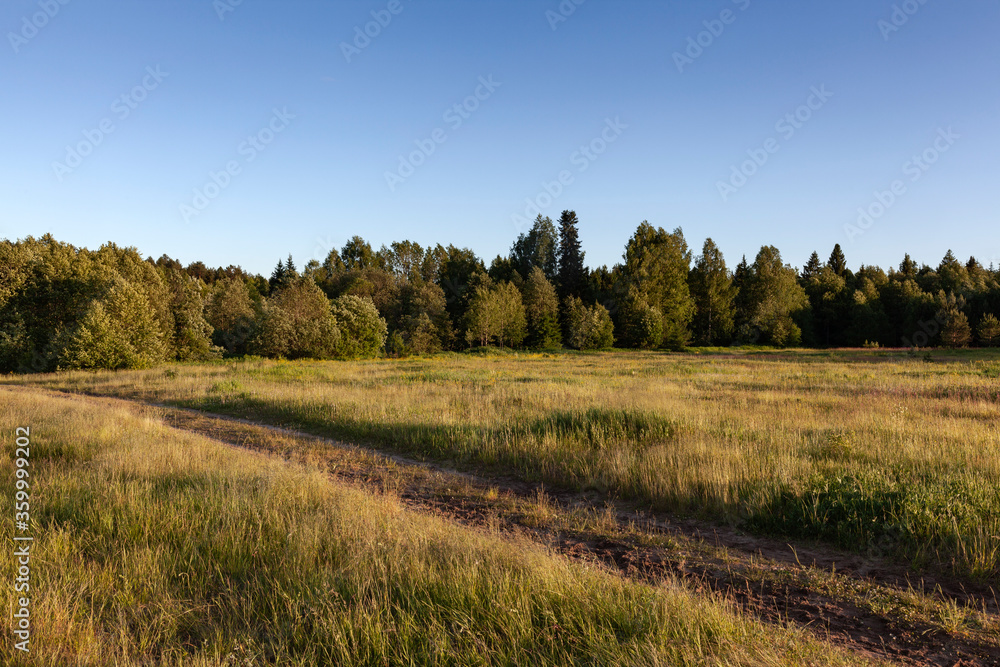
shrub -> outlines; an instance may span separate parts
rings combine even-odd
[[[241,354],[245,352],[247,343],[254,329],[255,313],[254,304],[250,297],[245,283],[239,278],[225,278],[217,282],[207,301],[205,309],[207,322],[214,328],[213,343],[222,347],[230,354]]]
[[[583,350],[611,348],[614,343],[613,324],[607,309],[599,304],[589,307],[584,304],[579,297],[567,297],[565,304],[569,336],[567,343],[571,348]]]
[[[345,294],[333,301],[332,312],[341,333],[339,344],[336,349],[337,356],[347,358],[365,358],[377,356],[384,347],[387,336],[387,325],[370,299]]]
[[[332,313],[329,300],[311,278],[301,278],[274,293],[265,303],[250,348],[251,352],[265,356],[295,358],[309,357],[316,358],[326,358],[336,355],[342,337],[337,321]]]
[[[165,347],[160,330],[145,296],[125,280],[118,278],[113,283],[104,297],[91,301],[84,314],[73,328],[58,333],[54,342],[59,369],[132,369],[149,367],[164,359]]]
[[[657,348],[663,346],[664,336],[663,314],[658,307],[649,304],[647,297],[632,286],[622,304],[619,314],[620,320],[620,338],[627,347],[646,349]]]

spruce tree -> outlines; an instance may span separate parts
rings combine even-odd
[[[752,272],[744,254],[733,273],[732,284],[735,293],[733,303],[734,329],[737,336],[744,342],[756,342],[750,323],[753,313],[754,300],[752,290]]]
[[[903,261],[901,263],[899,269],[900,273],[907,278],[911,278],[916,276],[918,268],[916,264],[912,259],[909,254],[906,254]]]
[[[839,276],[843,277],[847,267],[845,256],[839,243],[836,243],[828,261],[828,266]]]
[[[283,260],[279,259],[278,263],[272,273],[268,283],[270,290],[273,291],[284,285],[286,279],[287,273]]]
[[[803,270],[802,275],[803,281],[807,281],[811,278],[818,276],[822,268],[822,265],[817,252],[814,251],[811,255]]]
[[[578,221],[576,213],[572,211],[564,210],[561,215],[559,222],[559,244],[558,267],[558,291],[561,303],[569,296],[581,297],[586,287],[587,272],[584,265],[584,254],[581,250],[577,227]]]

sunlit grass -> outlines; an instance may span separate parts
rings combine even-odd
[[[981,580],[995,580],[1000,570],[1000,391],[994,372],[1000,365],[996,353],[937,354],[933,361],[882,352],[740,353],[705,352],[685,355],[650,353],[467,355],[357,363],[245,361],[114,374],[67,374],[28,378],[50,386],[157,400],[294,426],[317,433],[376,444],[417,456],[487,467],[552,484],[603,491],[666,510],[737,523],[756,531],[819,539],[862,552],[903,559]]]
[[[545,664],[664,665],[854,665],[860,662],[797,631],[766,627],[737,615],[727,603],[697,596],[670,582],[656,587],[629,582],[594,568],[555,558],[535,547],[404,511],[397,502],[340,487],[317,471],[168,428],[151,416],[70,399],[12,391],[0,388],[0,427],[6,434],[23,425],[31,426],[33,536],[31,605],[33,632],[29,658],[16,654],[10,640],[0,643],[0,663],[40,665],[541,665]],[[0,462],[0,486],[8,496],[13,488],[13,463],[6,456]],[[13,580],[14,557],[4,549],[0,569],[6,581]],[[4,607],[14,607],[14,591],[4,586]],[[11,524],[0,523],[1,538],[10,545]],[[3,633],[11,637],[12,614],[4,614]]]

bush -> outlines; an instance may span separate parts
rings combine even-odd
[[[619,311],[620,325],[620,339],[625,346],[633,348],[647,349],[658,348],[662,346],[664,341],[664,332],[663,315],[659,308],[650,305],[646,296],[638,291],[635,287],[631,287]]]
[[[612,347],[614,343],[613,324],[610,316],[606,308],[599,304],[588,307],[578,297],[567,297],[565,304],[569,337],[567,342],[570,347],[581,350],[604,349]]]
[[[167,274],[167,281],[172,293],[170,308],[174,325],[171,340],[171,352],[173,357],[181,361],[207,360],[220,357],[222,349],[212,345],[213,328],[204,318],[204,305],[199,281],[179,271],[172,271]]]
[[[336,353],[340,358],[367,358],[377,356],[382,350],[387,337],[387,325],[370,299],[345,294],[333,301],[332,312],[341,333],[340,340]]]
[[[329,300],[309,277],[291,283],[273,294],[265,303],[250,348],[251,352],[262,356],[294,358],[328,358],[336,355],[342,337],[337,321],[332,313]]]
[[[238,355],[246,352],[247,343],[254,331],[255,309],[244,281],[238,278],[224,278],[216,283],[205,307],[207,321],[214,328],[213,343],[224,348],[228,354]]]
[[[152,314],[152,309],[145,296],[129,283],[119,277],[112,285],[104,298],[92,300],[84,314],[72,329],[57,333],[54,343],[59,369],[124,369],[147,368],[163,360],[166,350],[158,324]]]

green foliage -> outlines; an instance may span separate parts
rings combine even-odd
[[[585,350],[607,349],[614,345],[614,325],[607,310],[603,305],[586,306],[580,298],[571,296],[566,299],[564,306],[567,322],[568,335],[567,342],[568,346],[574,349]]]
[[[980,343],[984,346],[991,347],[996,347],[1000,342],[1000,322],[994,314],[990,313],[982,318],[978,327],[977,331]]]
[[[527,324],[524,305],[519,291],[511,282],[494,285],[488,278],[474,288],[467,312],[467,327],[466,340],[471,345],[475,343],[484,346],[495,343],[502,347],[506,344],[516,348],[521,345],[526,335]]]
[[[944,345],[950,348],[959,348],[968,346],[972,339],[971,329],[966,314],[957,310],[948,314],[946,323],[944,325],[941,332],[941,338]]]
[[[272,357],[301,358],[328,358],[337,354],[342,336],[328,299],[310,278],[300,278],[273,294],[265,302],[256,327],[256,333],[249,345],[249,350],[255,354]]]
[[[458,248],[450,244],[447,248],[441,249],[438,272],[437,270],[436,281],[445,294],[447,312],[452,323],[459,325],[466,320],[466,308],[470,300],[467,291],[473,276],[478,272],[486,272],[482,262],[471,250]]]
[[[559,297],[562,301],[571,296],[582,297],[585,290],[588,276],[584,262],[585,254],[581,249],[577,228],[578,220],[575,211],[564,210],[559,219],[558,268],[557,284]]]
[[[650,304],[648,296],[635,285],[631,285],[627,294],[622,302],[618,313],[619,321],[619,340],[627,347],[643,349],[651,349],[660,347],[664,338],[663,327],[664,319],[661,311],[657,307]]]
[[[733,302],[737,291],[732,284],[732,278],[727,268],[722,254],[710,237],[705,242],[702,253],[697,259],[689,277],[690,288],[695,307],[695,312],[692,327],[695,343],[707,346],[728,342],[732,333],[734,316]]]
[[[84,314],[72,329],[68,329],[56,336],[57,363],[60,369],[124,369],[147,368],[163,360],[168,350],[145,295],[123,279],[117,279],[105,296],[90,303]]]
[[[423,354],[438,352],[450,345],[454,335],[448,314],[445,294],[441,287],[432,282],[425,282],[421,279],[415,279],[402,286],[400,297],[400,305],[401,315],[396,327],[404,342],[405,348],[408,352]]]
[[[534,349],[547,349],[559,347],[562,343],[558,316],[558,300],[555,289],[538,266],[533,268],[523,287],[523,299],[527,324],[526,345]]]
[[[625,347],[680,349],[692,340],[703,347],[736,343],[776,346],[938,345],[964,347],[975,337],[984,347],[1000,344],[1000,327],[994,315],[1000,303],[1000,272],[971,258],[963,265],[949,252],[937,267],[919,266],[907,255],[897,271],[864,266],[852,274],[838,245],[824,264],[814,251],[800,275],[783,263],[776,247],[764,246],[751,267],[744,258],[730,275],[720,249],[709,238],[694,265],[680,228],[671,233],[643,222],[627,244],[623,264],[587,271],[578,240],[576,213],[564,210],[557,230],[549,219],[539,215],[531,229],[517,238],[508,257],[498,257],[488,271],[474,252],[452,246],[424,247],[412,241],[395,242],[376,251],[358,235],[327,255],[325,262],[311,261],[300,275],[291,257],[279,262],[270,280],[245,274],[240,268],[212,269],[197,261],[185,267],[168,256],[144,261],[134,249],[108,244],[93,252],[56,241],[50,236],[0,242],[0,371],[37,372],[55,370],[67,340],[95,301],[102,301],[120,279],[142,294],[162,348],[150,349],[144,359],[208,359],[220,353],[324,356],[335,355],[339,339],[323,316],[312,324],[281,321],[276,301],[265,314],[264,295],[275,297],[306,279],[316,284],[329,300],[349,295],[371,302],[390,333],[399,334],[393,348],[405,353],[433,353],[470,343],[552,348],[560,344],[581,345],[578,317],[575,344],[565,296],[603,304],[612,314],[619,343]],[[356,345],[345,338],[343,355],[372,354],[378,332]],[[93,312],[86,328],[101,332],[105,315]]]
[[[216,282],[205,306],[205,313],[208,323],[214,328],[213,337],[214,344],[222,347],[230,354],[242,354],[246,352],[247,343],[253,333],[256,316],[255,306],[243,280],[238,278],[225,278]]]
[[[527,234],[521,233],[511,248],[510,256],[515,270],[523,277],[528,275],[533,267],[539,267],[551,283],[558,280],[557,272],[558,268],[557,260],[559,239],[552,220],[539,214],[535,220],[531,229]]]
[[[815,473],[799,491],[785,487],[777,492],[770,503],[754,509],[747,520],[748,528],[794,537],[822,539],[842,547],[866,552],[882,558],[919,555],[930,559],[936,551],[959,552],[971,546],[970,536],[978,534],[981,526],[993,521],[1000,508],[1000,498],[995,491],[961,478],[944,481],[929,475],[916,476],[898,471],[862,470],[849,474],[838,472]],[[981,577],[983,572],[968,571],[963,573]]]
[[[207,321],[204,314],[205,309],[202,295],[203,283],[184,273],[172,269],[167,271],[167,280],[172,296],[170,303],[170,308],[174,326],[170,342],[171,356],[180,361],[206,360],[220,357],[221,349],[212,345],[213,328]]]
[[[827,264],[836,276],[842,277],[846,274],[847,268],[846,258],[839,243],[834,246]]]
[[[809,303],[806,293],[799,284],[797,273],[792,267],[783,264],[780,253],[774,246],[763,246],[759,252],[741,289],[745,291],[745,298],[749,304],[748,318],[744,324],[743,339],[753,343],[772,344],[780,347],[798,345],[801,341],[801,330],[792,317],[806,308]]]
[[[841,342],[840,333],[843,328],[847,306],[847,282],[833,267],[824,266],[803,277],[802,283],[810,303],[816,332],[817,342],[823,345],[832,345]]]
[[[378,356],[384,347],[387,335],[387,325],[371,300],[349,295],[344,295],[335,300],[332,305],[332,312],[341,333],[340,340],[337,346],[337,356],[344,358],[369,358]]]
[[[695,310],[688,283],[691,255],[680,227],[669,234],[661,228],[654,228],[645,220],[638,228],[626,247],[622,279],[627,301],[632,309],[626,316],[623,340],[636,347],[660,347],[679,348],[686,344],[689,336],[688,327]],[[658,314],[660,321],[659,325],[645,320]]]
[[[90,312],[90,319],[86,328],[97,334],[117,335],[101,328],[101,322],[108,316],[107,311],[102,315],[94,309],[94,301],[105,301],[113,291],[117,299],[123,294],[122,280],[146,303],[140,328],[149,323],[154,334],[148,339],[152,345],[148,350],[132,351],[125,345],[122,352],[129,364],[151,364],[163,359],[174,331],[170,292],[155,266],[143,260],[134,249],[107,244],[96,251],[74,248],[47,235],[38,240],[30,237],[16,243],[5,241],[0,243],[0,371],[37,372],[55,370],[65,353],[65,348],[73,332],[85,333],[79,326],[82,318]],[[72,363],[88,366],[92,362],[111,363],[106,348],[91,355],[81,352]],[[114,324],[115,331],[129,324]]]
[[[274,292],[285,288],[294,283],[300,277],[294,263],[292,256],[290,254],[286,263],[280,259],[268,282],[269,292]]]

